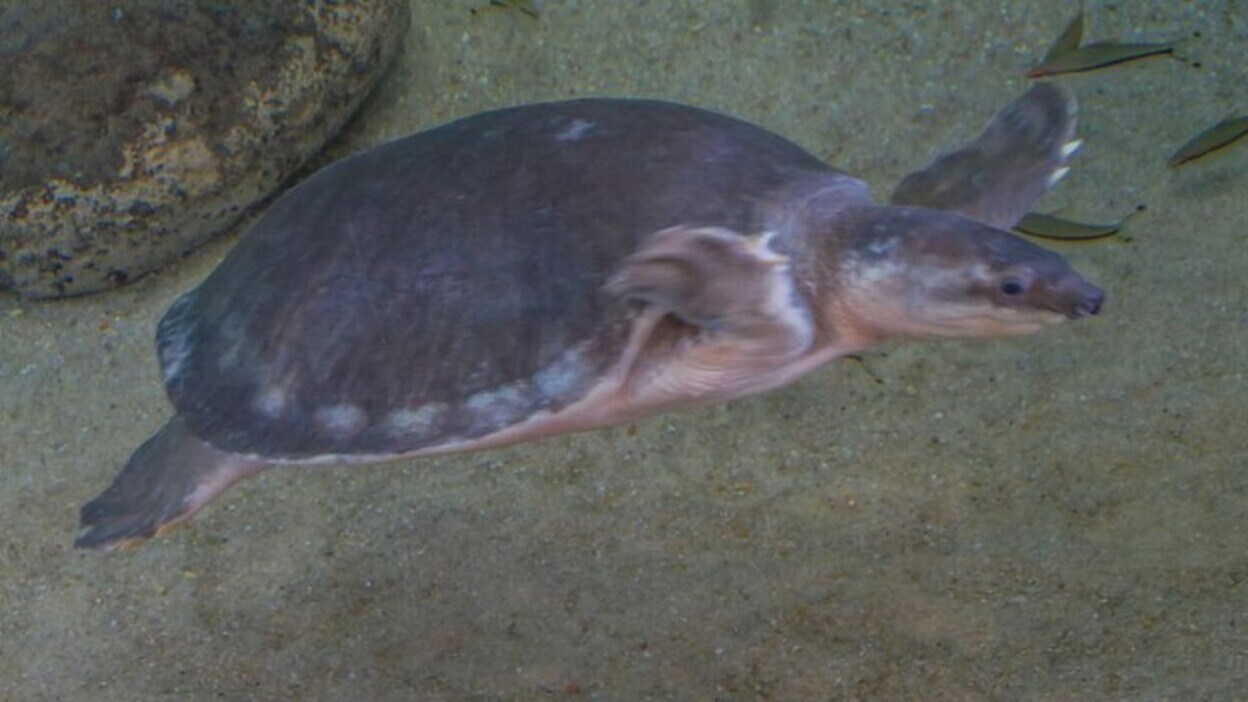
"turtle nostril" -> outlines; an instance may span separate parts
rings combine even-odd
[[[1092,288],[1082,302],[1079,307],[1080,316],[1095,315],[1100,312],[1105,296],[1104,292],[1097,288]]]
[[[1071,285],[1067,289],[1069,297],[1067,297],[1069,306],[1066,313],[1068,318],[1075,319],[1098,314],[1101,309],[1105,299],[1105,294],[1101,289],[1082,280],[1083,279],[1073,280]]]

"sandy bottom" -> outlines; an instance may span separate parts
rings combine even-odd
[[[0,299],[0,515],[0,700],[298,699],[315,700],[671,699],[1233,700],[1248,690],[1248,193],[1248,148],[1175,173],[1163,167],[1170,150],[1204,127],[1248,105],[1242,50],[1248,41],[1248,8],[1235,0],[1194,3],[1089,3],[1089,39],[1186,40],[1181,53],[1199,65],[1162,59],[1064,81],[1079,95],[1084,149],[1069,177],[1041,206],[1089,221],[1111,220],[1141,202],[1150,208],[1129,225],[1129,239],[1061,249],[1111,296],[1103,316],[1012,342],[892,346],[763,397],[503,451],[366,468],[273,470],[234,489],[174,535],[120,555],[71,550],[79,505],[103,488],[131,451],[168,416],[150,339],[161,312],[216,265],[235,235],[116,294],[51,304]],[[540,19],[471,1],[414,3],[415,21],[401,62],[322,162],[380,140],[490,107],[577,95],[659,96],[731,112],[777,130],[886,193],[904,173],[976,132],[994,111],[1026,88],[1020,72],[1042,53],[1080,3],[908,2],[540,2]]]

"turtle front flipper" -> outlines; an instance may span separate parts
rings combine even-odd
[[[219,451],[204,443],[189,432],[180,418],[176,416],[135,451],[109,488],[81,508],[80,525],[74,544],[79,548],[113,549],[136,545],[187,520],[208,502],[238,480],[266,468],[267,464]]]
[[[768,246],[773,234],[747,236],[724,228],[677,226],[652,234],[637,252],[625,259],[606,287],[607,291],[625,299],[646,303],[700,330],[696,344],[681,356],[681,365],[672,371],[677,374],[693,367],[705,368],[709,377],[722,372],[722,383],[733,385],[728,378],[743,377],[782,364],[804,353],[813,342],[814,327],[805,303],[796,292],[786,256],[779,255]]]
[[[920,206],[957,212],[987,224],[1004,229],[1012,227],[1048,189],[1066,173],[1066,159],[1077,149],[1079,142],[1073,140],[1076,108],[1073,98],[1064,90],[1052,84],[1039,83],[998,113],[979,136],[964,148],[940,157],[927,167],[904,178],[891,197],[891,204]]]

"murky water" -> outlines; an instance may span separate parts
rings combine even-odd
[[[1124,239],[1060,249],[1111,296],[1102,316],[1016,341],[891,346],[759,398],[503,451],[366,468],[273,470],[234,489],[183,529],[136,552],[104,555],[70,549],[79,505],[104,487],[132,449],[168,416],[150,342],[156,319],[227,252],[232,236],[116,294],[47,304],[0,299],[0,515],[0,699],[675,699],[1237,699],[1248,686],[1248,381],[1248,148],[1173,173],[1164,159],[1191,134],[1248,105],[1248,6],[1225,0],[1195,3],[1087,3],[1089,39],[1184,41],[1185,62],[1165,59],[1064,80],[1080,98],[1083,152],[1041,209],[1101,222],[1146,202]],[[1021,71],[1042,54],[1079,3],[979,2],[538,2],[539,19],[483,1],[413,3],[415,22],[399,64],[322,162],[383,139],[487,108],[577,95],[655,96],[717,109],[766,125],[887,193],[903,174],[976,132],[994,111],[1026,88]]]

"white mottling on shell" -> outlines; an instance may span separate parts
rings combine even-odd
[[[591,131],[595,126],[592,122],[579,118],[573,120],[571,124],[557,133],[554,137],[556,141],[566,142],[573,141],[578,141]]]
[[[172,383],[180,374],[188,354],[186,333],[179,333],[165,339],[160,352],[164,379],[167,385]]]
[[[386,426],[392,434],[407,437],[419,437],[428,435],[433,431],[437,423],[446,413],[448,406],[444,403],[427,403],[414,410],[406,408],[390,412],[386,418]]]
[[[159,335],[158,346],[163,375],[166,384],[170,384],[179,376],[190,353],[189,344],[190,327],[182,317],[190,307],[193,299],[193,293],[181,297],[171,306],[158,330]]]
[[[472,418],[472,425],[480,427],[497,428],[511,424],[531,414],[535,409],[532,400],[532,391],[527,382],[517,382],[473,394],[466,399],[463,408]]]
[[[321,407],[315,411],[315,418],[319,428],[326,434],[335,438],[344,439],[353,437],[365,428],[367,421],[367,416],[363,409],[355,405],[343,403]]]
[[[239,312],[235,311],[226,314],[217,326],[217,333],[225,343],[223,348],[216,360],[218,369],[222,372],[227,372],[232,368],[239,365],[243,350],[249,346],[244,322]]]
[[[901,243],[899,239],[895,236],[891,236],[886,238],[874,240],[867,247],[867,251],[874,256],[883,257],[890,256],[900,247]]]
[[[533,383],[538,393],[545,398],[555,398],[566,399],[569,394],[582,384],[590,368],[585,358],[584,350],[577,346],[562,353],[555,361],[533,375]]]
[[[270,386],[256,396],[253,403],[254,408],[265,416],[272,418],[276,418],[281,415],[287,404],[287,394],[283,388],[276,386]]]

